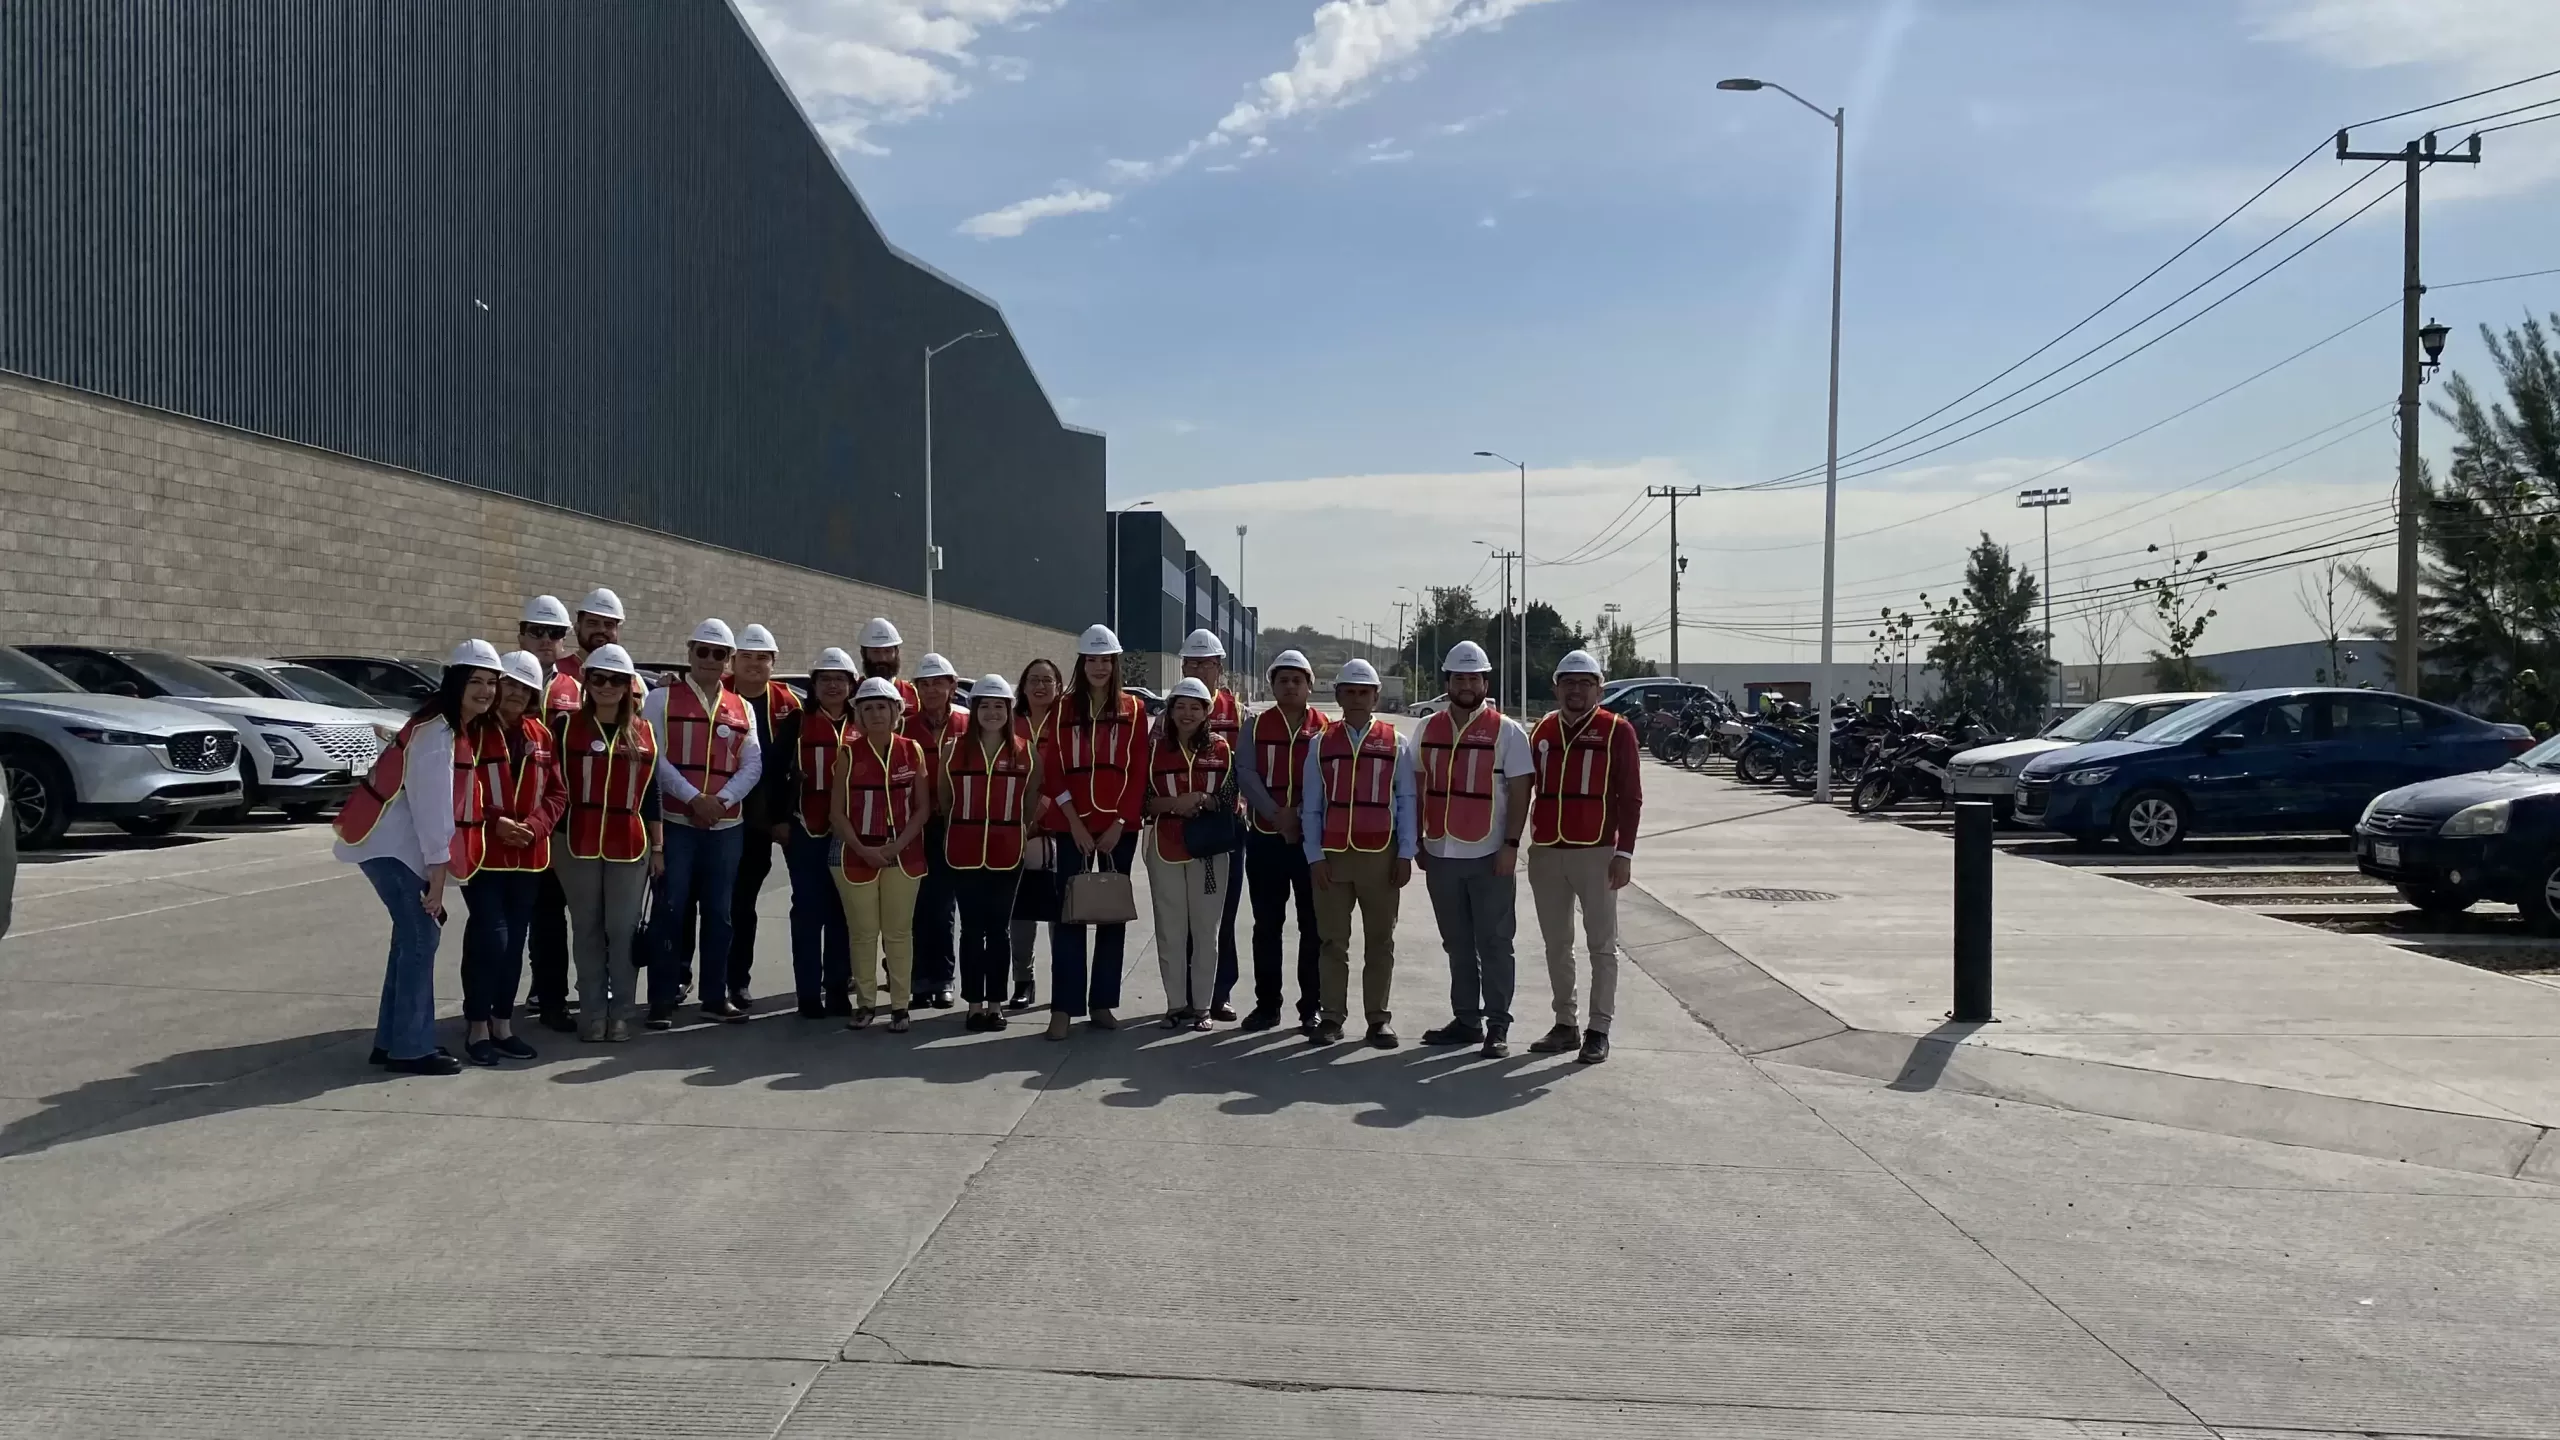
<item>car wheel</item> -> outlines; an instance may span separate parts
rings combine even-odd
[[[2396,887],[2399,894],[2407,903],[2421,911],[2431,914],[2448,915],[2461,913],[2471,908],[2476,902],[2476,897],[2431,886],[2411,884],[2404,884]]]
[[[1995,823],[2004,825],[2014,823],[2015,817],[2015,803],[2013,798],[2001,798],[1992,801]]]
[[[2519,908],[2528,927],[2540,935],[2560,937],[2560,851],[2545,856],[2536,870],[2538,879],[2533,889],[2519,898]]]
[[[176,831],[183,822],[184,817],[175,815],[124,817],[115,821],[119,829],[132,836],[147,838],[166,836]]]
[[[2122,846],[2140,853],[2157,854],[2174,850],[2187,835],[2191,822],[2184,802],[2171,791],[2154,788],[2137,791],[2119,805],[2114,826],[2115,837]]]
[[[44,848],[58,843],[71,823],[76,797],[67,769],[49,751],[33,746],[18,746],[0,754],[0,775],[5,775],[18,847],[22,849]]]

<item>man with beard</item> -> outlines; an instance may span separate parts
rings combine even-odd
[[[860,657],[864,678],[879,678],[891,683],[899,695],[906,715],[913,715],[920,704],[916,685],[900,676],[902,637],[893,623],[884,617],[874,617],[865,626],[860,636]]]
[[[1485,1059],[1507,1056],[1515,971],[1516,873],[1522,834],[1529,815],[1533,765],[1527,732],[1487,702],[1492,665],[1480,644],[1463,640],[1450,650],[1442,666],[1448,707],[1422,721],[1415,746],[1422,846],[1418,856],[1451,971],[1453,1020],[1423,1036],[1425,1045],[1480,1045]]]

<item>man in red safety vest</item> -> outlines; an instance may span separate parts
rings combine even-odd
[[[1604,670],[1591,654],[1575,649],[1560,660],[1552,680],[1559,708],[1541,719],[1530,735],[1535,786],[1530,809],[1529,882],[1547,954],[1557,1024],[1529,1049],[1543,1054],[1577,1051],[1580,1063],[1590,1064],[1607,1059],[1617,986],[1617,892],[1628,884],[1642,801],[1638,740],[1634,724],[1597,706]],[[1573,952],[1575,911],[1580,910],[1592,967],[1589,1026],[1577,1031],[1577,970]]]
[[[745,1021],[748,1012],[733,1003],[728,986],[728,958],[733,936],[729,904],[743,847],[743,803],[762,775],[762,750],[752,714],[744,699],[723,683],[736,641],[726,622],[708,618],[692,633],[688,672],[672,686],[650,693],[641,712],[659,739],[657,774],[666,855],[650,929],[660,937],[672,934],[696,896],[702,897],[699,955],[700,1008],[704,1019],[724,1022]],[[661,942],[650,966],[649,1029],[669,1029],[682,992],[676,953]]]
[[[1443,667],[1447,708],[1423,720],[1414,739],[1422,868],[1451,972],[1453,1019],[1449,1025],[1424,1033],[1425,1045],[1480,1045],[1484,1058],[1506,1057],[1515,974],[1516,873],[1522,834],[1529,818],[1532,763],[1527,731],[1487,700],[1493,666],[1480,644],[1462,640],[1447,653]]]
[[[1363,939],[1363,995],[1370,1045],[1386,1050],[1401,1043],[1392,1028],[1391,991],[1399,891],[1410,881],[1417,844],[1415,785],[1411,753],[1392,723],[1374,713],[1381,685],[1371,663],[1355,658],[1342,665],[1333,688],[1343,715],[1309,751],[1301,782],[1302,847],[1309,862],[1321,937],[1321,1018],[1308,1038],[1319,1045],[1342,1041],[1347,1014],[1349,953],[1354,909],[1358,909]]]
[[[866,623],[859,637],[859,657],[862,667],[862,678],[879,678],[893,685],[900,699],[904,714],[912,715],[920,705],[916,684],[898,674],[902,660],[902,636],[894,624],[885,617],[874,617]]]
[[[1182,678],[1199,679],[1212,695],[1206,726],[1210,734],[1227,742],[1232,754],[1242,749],[1243,712],[1236,693],[1224,685],[1225,645],[1214,631],[1202,627],[1188,634],[1180,653]],[[1230,1000],[1240,974],[1235,930],[1239,904],[1246,885],[1231,882],[1226,892],[1217,936],[1218,956],[1213,994],[1205,1007],[1211,1020],[1232,1022],[1237,1018]],[[1180,1008],[1180,997],[1169,997],[1169,1002]],[[1191,1003],[1198,1008],[1202,997],[1191,997]]]
[[[561,600],[548,594],[533,596],[522,611],[518,631],[519,644],[544,664],[547,674],[540,708],[556,749],[569,717],[578,711],[583,698],[581,675],[586,657],[602,644],[616,643],[625,610],[616,593],[599,587],[585,596],[575,617]],[[529,982],[525,1006],[545,1027],[559,1033],[573,1033],[579,1028],[571,1012],[569,933],[566,896],[558,876],[546,868],[538,883],[528,938]]]
[[[1254,910],[1252,941],[1256,987],[1256,1007],[1242,1020],[1243,1030],[1269,1030],[1279,1023],[1283,993],[1284,926],[1293,897],[1297,908],[1297,1008],[1300,1032],[1312,1035],[1320,1023],[1321,950],[1310,864],[1303,847],[1300,786],[1314,748],[1332,722],[1309,703],[1313,687],[1312,667],[1299,650],[1283,650],[1269,665],[1266,682],[1276,703],[1254,714],[1238,747],[1236,776],[1248,813],[1244,868]]]

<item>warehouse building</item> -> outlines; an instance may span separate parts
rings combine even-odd
[[[1162,690],[1180,678],[1179,650],[1191,631],[1206,628],[1217,634],[1225,647],[1232,687],[1248,698],[1262,697],[1258,608],[1242,604],[1222,578],[1163,513],[1131,508],[1111,516],[1111,589],[1106,601],[1111,622],[1130,656],[1130,680]]]
[[[1104,437],[1063,422],[995,304],[889,244],[728,0],[331,0],[14,0],[0,10],[0,567],[12,640],[101,641],[227,652],[319,649],[438,655],[462,633],[508,638],[523,595],[613,585],[633,611],[626,638],[644,658],[671,657],[701,615],[771,624],[793,669],[877,612],[973,671],[1015,669],[1032,654],[1063,655],[1108,602]],[[1235,624],[1237,608],[1208,578],[1181,603]],[[926,614],[928,472],[941,565]]]

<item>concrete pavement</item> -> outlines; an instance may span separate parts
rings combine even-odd
[[[941,1014],[902,1038],[776,1016],[594,1049],[536,1031],[540,1062],[444,1079],[387,1077],[362,1065],[385,929],[368,888],[305,829],[35,869],[0,968],[0,1437],[179,1436],[1707,1436],[1722,1440],[2165,1440],[2560,1435],[2560,1381],[2550,1374],[2560,1189],[2505,1178],[2178,1129],[1743,1057],[1674,994],[1733,957],[1668,910],[1637,906],[1612,1061],[1305,1047],[1291,1032],[970,1034]],[[1419,885],[1406,893],[1396,1010],[1408,1042],[1445,1017],[1445,976]],[[1523,969],[1516,1039],[1549,1023],[1543,965]],[[1160,1003],[1143,932],[1132,942],[1129,1019]],[[1689,780],[1655,771],[1657,828],[1675,828]],[[761,989],[788,973],[780,923],[766,926]],[[1674,888],[1670,835],[1649,844],[1639,874]]]

